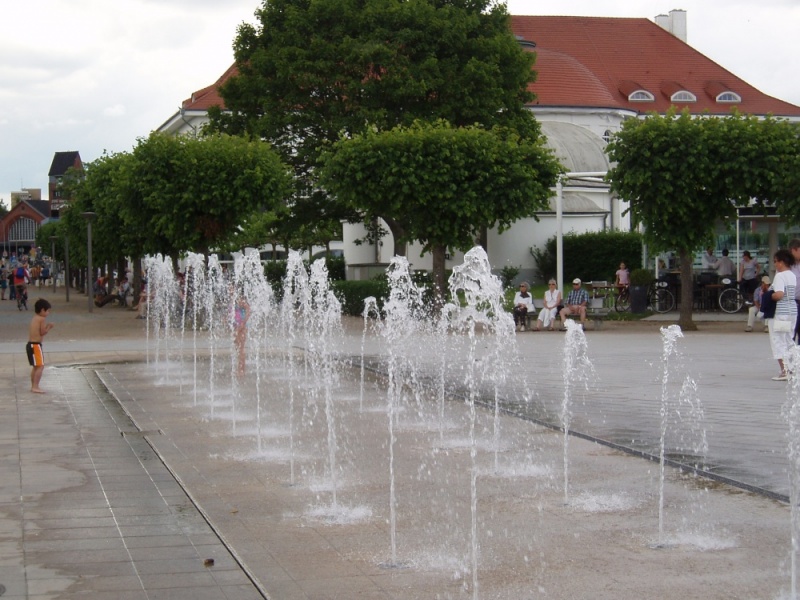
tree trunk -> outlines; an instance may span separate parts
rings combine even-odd
[[[681,269],[681,292],[679,320],[678,325],[685,331],[696,331],[697,327],[692,318],[694,294],[694,283],[691,254],[688,250],[680,249],[679,254]]]
[[[432,249],[432,269],[433,291],[434,296],[433,301],[433,307],[434,313],[438,315],[444,305],[446,288],[445,273],[445,263],[446,245],[435,245]]]
[[[133,288],[133,305],[138,304],[142,288],[142,258],[139,256],[133,258],[133,280],[132,284]]]

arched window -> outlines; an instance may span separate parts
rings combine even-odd
[[[35,239],[37,227],[35,221],[29,218],[21,217],[11,225],[9,232],[9,241],[30,241]]]
[[[629,101],[636,102],[654,102],[654,95],[646,90],[637,90],[628,95]]]
[[[670,100],[674,102],[696,102],[696,96],[692,93],[686,90],[681,90],[676,92],[671,95]]]
[[[716,100],[719,103],[741,103],[741,97],[737,94],[728,90],[717,95]]]

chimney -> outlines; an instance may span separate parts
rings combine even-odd
[[[687,24],[687,18],[686,11],[681,9],[674,9],[669,12],[669,15],[660,14],[655,17],[655,23],[675,36],[685,43],[688,43]]]

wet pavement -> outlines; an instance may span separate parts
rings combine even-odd
[[[0,403],[3,453],[0,490],[0,581],[5,597],[30,598],[566,598],[770,598],[789,597],[789,508],[775,499],[668,469],[664,531],[658,532],[658,465],[580,438],[569,441],[569,495],[565,503],[563,437],[556,431],[522,419],[478,411],[476,463],[465,440],[470,413],[462,402],[422,405],[399,416],[396,434],[396,549],[391,550],[386,400],[381,377],[367,375],[365,396],[360,395],[357,369],[343,377],[328,397],[318,390],[295,400],[297,439],[287,440],[287,403],[253,404],[255,395],[286,400],[293,392],[275,348],[267,368],[238,385],[221,375],[218,401],[208,398],[208,344],[201,340],[199,362],[157,362],[147,351],[144,323],[127,310],[109,306],[89,314],[85,297],[75,294],[69,306],[47,290],[41,294],[54,302],[54,330],[44,344],[48,365],[41,385],[49,394],[31,395],[23,347],[30,315],[0,301],[0,384],[8,392]],[[672,389],[688,374],[696,383],[703,410],[701,424],[708,442],[703,467],[779,496],[787,493],[786,425],[781,416],[787,385],[770,380],[776,369],[765,333],[745,333],[742,314],[706,322],[680,340],[681,361],[674,367]],[[662,380],[660,323],[610,323],[586,334],[596,377],[589,389],[575,397],[573,429],[643,452],[657,451]],[[555,424],[563,395],[563,333],[520,333],[508,349],[523,358],[501,391],[509,406],[539,421]],[[326,400],[336,405],[338,497],[332,504],[330,474],[326,470]],[[470,473],[477,473],[478,579],[471,576]],[[361,346],[361,322],[348,318],[339,350],[356,362]],[[689,455],[699,430],[696,421],[681,430],[670,446]],[[367,339],[367,360],[379,365],[385,350],[381,339]],[[414,348],[421,363],[436,364],[437,348]],[[448,392],[459,395],[464,373],[451,370]],[[239,401],[225,395],[232,387],[240,392]],[[493,438],[499,425],[502,445]]]

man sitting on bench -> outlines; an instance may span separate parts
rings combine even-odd
[[[565,302],[564,308],[561,309],[560,314],[562,330],[566,330],[566,320],[569,315],[576,314],[580,316],[581,326],[585,331],[586,313],[587,307],[589,300],[588,292],[582,288],[582,283],[579,278],[575,278],[572,283],[572,288],[569,293]]]

